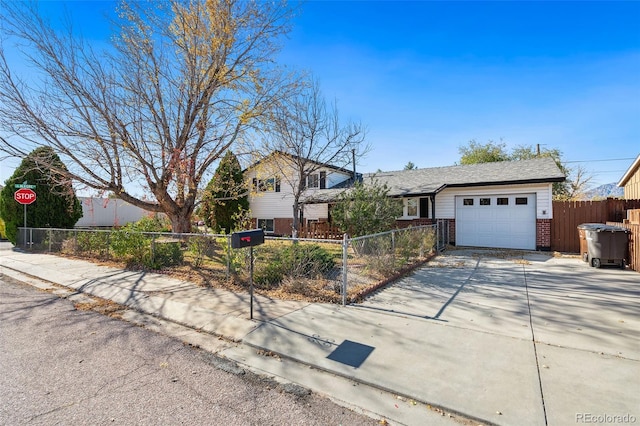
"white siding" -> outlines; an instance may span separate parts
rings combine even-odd
[[[505,194],[536,193],[536,219],[552,219],[552,183],[537,184],[510,185],[456,188],[446,188],[435,196],[436,206],[436,218],[455,218],[455,197],[459,195],[490,195]]]
[[[131,222],[136,222],[142,218],[154,214],[150,212],[119,199],[102,198],[82,197],[78,197],[82,205],[83,215],[75,225],[77,227],[103,227],[122,226]]]
[[[328,204],[310,204],[304,206],[304,219],[307,220],[328,219]]]
[[[289,218],[293,216],[293,202],[292,187],[287,179],[280,177],[280,192],[262,192],[258,193],[252,192],[249,197],[251,214],[253,218],[271,219],[274,218]],[[318,204],[304,206],[304,218],[314,220],[328,217],[328,208],[327,204]],[[339,173],[332,169],[327,168],[325,169],[319,169],[317,173],[323,171],[327,173],[326,178],[326,186],[330,187],[350,178],[350,175]],[[250,185],[256,176],[256,170],[251,170],[246,173],[246,177]],[[302,194],[307,194],[323,190],[312,188],[307,190]],[[260,178],[266,178],[272,176],[262,176],[261,174]]]

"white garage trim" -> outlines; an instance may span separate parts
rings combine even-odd
[[[462,246],[523,249],[536,250],[536,193],[530,193],[516,194],[461,195],[455,196],[456,222],[456,245]]]

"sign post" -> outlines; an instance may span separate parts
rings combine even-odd
[[[14,193],[14,199],[19,203],[23,205],[24,209],[24,240],[25,248],[27,248],[27,205],[31,204],[36,201],[36,192],[32,190],[36,188],[36,185],[29,185],[26,180],[21,184],[15,184],[14,187],[19,189]]]
[[[231,244],[233,249],[239,248],[250,247],[250,319],[253,319],[253,262],[253,246],[264,244],[264,231],[261,229],[256,229],[254,230],[244,231],[233,233],[231,237]]]

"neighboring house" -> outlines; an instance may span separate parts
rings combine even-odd
[[[552,183],[565,181],[565,177],[553,159],[547,157],[528,160],[475,164],[366,174],[361,177],[365,185],[374,181],[389,186],[389,196],[401,199],[403,203],[403,215],[398,218],[398,226],[405,226],[432,223],[439,219],[448,219],[452,241],[461,246],[549,250],[551,245],[552,195]],[[317,217],[330,222],[330,205],[344,189],[344,185],[327,186],[325,190],[319,189],[305,194],[305,211],[322,213]],[[281,187],[281,195],[273,194],[272,198],[251,197],[250,201],[253,218],[268,219],[269,209],[265,209],[267,204],[280,203],[286,213],[287,195]],[[347,182],[351,177],[348,171],[341,169],[341,176]],[[274,223],[277,217],[273,216]]]
[[[624,199],[640,199],[640,154],[638,156],[626,172],[616,186],[624,188]]]
[[[83,215],[76,224],[75,227],[107,227],[122,226],[132,222],[136,222],[142,218],[151,214],[150,212],[119,199],[107,198],[78,197],[81,203],[83,211]]]

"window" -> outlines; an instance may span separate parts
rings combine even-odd
[[[498,198],[497,199],[497,205],[508,205],[509,203],[509,199],[506,197],[500,197]]]
[[[257,222],[257,226],[259,229],[263,229],[265,233],[273,233],[274,231],[274,220],[272,219],[258,219]]]
[[[480,200],[479,204],[482,206],[486,206],[491,205],[491,199],[489,198],[480,198]]]
[[[528,198],[526,197],[516,197],[515,204],[518,205],[527,205],[528,203]]]
[[[418,200],[414,198],[407,200],[407,212],[406,216],[411,217],[417,217],[418,215]]]
[[[310,174],[307,179],[307,188],[319,188],[320,184],[320,178],[319,174]]]
[[[463,205],[466,206],[473,206],[474,204],[474,199],[470,198],[467,198],[463,199]]]
[[[253,181],[256,192],[280,192],[280,180],[275,178],[262,179],[258,179],[254,178]]]

